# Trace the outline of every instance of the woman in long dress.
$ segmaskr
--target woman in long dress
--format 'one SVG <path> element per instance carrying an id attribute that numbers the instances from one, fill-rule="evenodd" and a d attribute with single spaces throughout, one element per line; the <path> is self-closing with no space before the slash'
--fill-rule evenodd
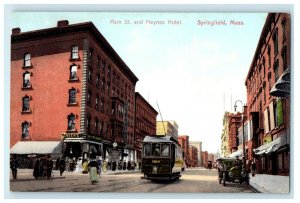
<path id="1" fill-rule="evenodd" d="M 95 160 L 91 160 L 93 161 L 90 161 L 89 165 L 87 166 L 89 166 L 89 170 L 90 180 L 92 184 L 97 183 L 98 181 L 98 174 L 97 176 L 98 168 L 99 168 L 98 164 Z"/>

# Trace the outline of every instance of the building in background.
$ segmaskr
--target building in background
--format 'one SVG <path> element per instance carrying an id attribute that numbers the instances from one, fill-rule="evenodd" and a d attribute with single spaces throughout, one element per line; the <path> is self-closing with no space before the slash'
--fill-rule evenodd
<path id="1" fill-rule="evenodd" d="M 184 160 L 187 167 L 190 167 L 191 165 L 189 157 L 190 157 L 189 152 L 189 136 L 187 135 L 182 135 L 178 136 L 178 142 L 181 146 L 183 153 Z"/>
<path id="2" fill-rule="evenodd" d="M 141 142 L 145 137 L 147 135 L 155 135 L 156 133 L 156 118 L 158 114 L 158 112 L 142 97 L 140 93 L 136 92 L 135 95 L 135 114 L 134 118 L 135 120 L 134 141 L 135 155 L 137 159 L 138 162 L 141 161 Z"/>
<path id="3" fill-rule="evenodd" d="M 208 152 L 206 151 L 202 151 L 202 155 L 201 153 L 202 159 L 202 165 L 200 166 L 207 167 L 208 161 L 209 161 L 208 158 Z"/>
<path id="4" fill-rule="evenodd" d="M 192 146 L 196 147 L 197 149 L 197 154 L 198 152 L 197 156 L 198 158 L 196 166 L 201 166 L 202 159 L 201 158 L 202 146 L 202 142 L 198 141 L 189 141 L 189 145 Z"/>
<path id="5" fill-rule="evenodd" d="M 190 167 L 198 167 L 198 152 L 197 148 L 191 145 L 189 145 L 189 153 Z"/>
<path id="6" fill-rule="evenodd" d="M 275 97 L 270 94 L 275 83 L 280 83 L 281 75 L 290 68 L 291 52 L 291 48 L 290 15 L 285 13 L 270 13 L 268 15 L 259 40 L 254 56 L 247 75 L 245 83 L 247 90 L 247 94 L 248 114 L 250 130 L 249 138 L 252 142 L 249 142 L 248 158 L 256 161 L 259 173 L 285 175 L 289 175 L 290 167 L 290 100 L 289 96 Z"/>
<path id="7" fill-rule="evenodd" d="M 172 137 L 176 140 L 178 140 L 178 124 L 174 121 L 157 121 L 156 124 L 156 135 L 159 136 L 163 136 L 168 135 Z"/>

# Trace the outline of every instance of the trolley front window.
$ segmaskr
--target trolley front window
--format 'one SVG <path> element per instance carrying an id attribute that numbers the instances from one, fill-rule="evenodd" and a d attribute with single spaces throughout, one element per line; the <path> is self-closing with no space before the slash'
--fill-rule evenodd
<path id="1" fill-rule="evenodd" d="M 152 156 L 160 156 L 160 144 L 152 144 Z"/>
<path id="2" fill-rule="evenodd" d="M 151 148 L 150 144 L 144 144 L 144 155 L 147 156 L 151 156 Z"/>
<path id="3" fill-rule="evenodd" d="M 162 156 L 168 157 L 169 156 L 170 146 L 167 144 L 162 144 L 162 148 L 161 146 L 162 150 Z"/>

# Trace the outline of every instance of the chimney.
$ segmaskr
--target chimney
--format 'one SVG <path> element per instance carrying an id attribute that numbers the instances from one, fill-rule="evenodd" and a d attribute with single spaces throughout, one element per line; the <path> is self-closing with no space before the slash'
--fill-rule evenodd
<path id="1" fill-rule="evenodd" d="M 69 25 L 69 24 L 68 20 L 62 20 L 57 22 L 57 27 L 65 27 Z"/>
<path id="2" fill-rule="evenodd" d="M 17 28 L 13 28 L 12 31 L 12 35 L 17 35 L 21 33 L 21 29 L 18 27 Z"/>

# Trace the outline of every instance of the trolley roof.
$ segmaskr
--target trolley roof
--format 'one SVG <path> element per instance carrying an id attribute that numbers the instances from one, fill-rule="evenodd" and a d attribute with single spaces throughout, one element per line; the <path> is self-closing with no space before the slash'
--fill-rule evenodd
<path id="1" fill-rule="evenodd" d="M 166 135 L 168 136 L 161 137 L 155 136 L 145 136 L 144 141 L 143 139 L 142 143 L 148 143 L 146 142 L 153 143 L 163 143 L 161 142 L 166 143 L 178 143 L 175 139 L 170 136 Z"/>

